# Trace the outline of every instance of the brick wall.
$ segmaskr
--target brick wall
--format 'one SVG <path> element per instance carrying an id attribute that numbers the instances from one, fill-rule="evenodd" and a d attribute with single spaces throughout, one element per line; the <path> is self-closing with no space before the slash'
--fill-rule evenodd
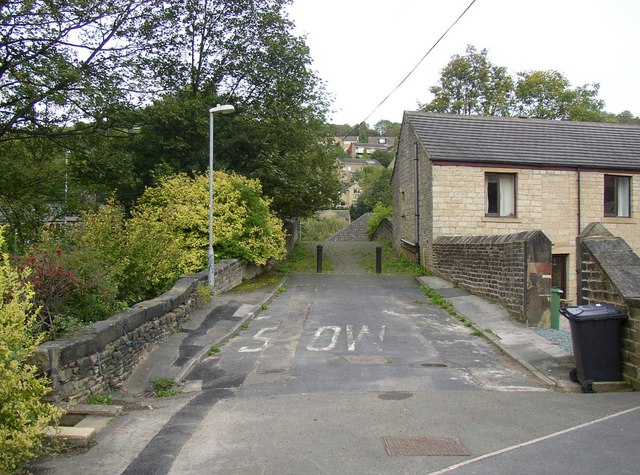
<path id="1" fill-rule="evenodd" d="M 579 281 L 581 293 L 581 303 L 605 302 L 615 306 L 629 316 L 628 320 L 623 323 L 621 331 L 622 371 L 623 376 L 636 390 L 640 390 L 640 258 L 623 239 L 613 236 L 610 231 L 599 223 L 591 223 L 585 229 L 578 239 L 579 259 Z"/>
<path id="2" fill-rule="evenodd" d="M 511 235 L 493 236 L 441 236 L 434 241 L 432 267 L 433 271 L 473 293 L 500 303 L 518 320 L 531 325 L 549 326 L 549 304 L 551 257 L 551 243 L 541 231 L 533 231 Z"/>
<path id="3" fill-rule="evenodd" d="M 119 313 L 104 321 L 97 322 L 85 328 L 69 339 L 50 341 L 37 347 L 33 358 L 40 370 L 51 378 L 53 390 L 51 397 L 59 400 L 83 399 L 92 394 L 100 393 L 120 384 L 130 375 L 137 363 L 143 359 L 153 347 L 181 328 L 182 323 L 188 319 L 197 304 L 195 293 L 198 284 L 207 282 L 207 270 L 180 278 L 173 288 L 156 298 L 133 305 L 130 309 Z M 216 264 L 215 273 L 216 277 L 214 293 L 218 294 L 236 286 L 246 279 L 252 278 L 262 270 L 258 267 L 246 264 L 237 259 L 226 259 Z"/>

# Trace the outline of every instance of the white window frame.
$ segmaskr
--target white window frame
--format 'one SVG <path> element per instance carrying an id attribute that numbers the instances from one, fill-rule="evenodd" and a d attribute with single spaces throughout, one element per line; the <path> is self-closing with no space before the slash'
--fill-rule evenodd
<path id="1" fill-rule="evenodd" d="M 485 172 L 485 216 L 489 217 L 512 218 L 516 218 L 517 190 L 517 173 L 509 173 Z"/>

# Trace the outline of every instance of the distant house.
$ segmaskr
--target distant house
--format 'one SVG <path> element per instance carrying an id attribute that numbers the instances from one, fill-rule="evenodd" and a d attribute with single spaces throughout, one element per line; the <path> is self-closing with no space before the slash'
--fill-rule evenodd
<path id="1" fill-rule="evenodd" d="M 368 143 L 360 143 L 358 136 L 348 136 L 346 137 L 334 137 L 334 142 L 340 145 L 343 150 L 347 152 L 350 158 L 362 158 L 366 154 L 370 155 L 377 150 L 381 150 L 390 151 L 393 147 L 397 137 L 385 137 L 375 136 L 369 137 Z"/>
<path id="2" fill-rule="evenodd" d="M 341 193 L 340 206 L 348 208 L 354 204 L 358 199 L 359 195 L 361 191 L 360 186 L 357 182 L 351 182 L 343 185 Z"/>
<path id="3" fill-rule="evenodd" d="M 421 262 L 428 266 L 432 258 L 432 242 L 442 236 L 473 236 L 502 235 L 540 229 L 552 242 L 552 285 L 563 289 L 568 300 L 577 301 L 575 238 L 589 223 L 600 222 L 613 234 L 622 238 L 638 253 L 640 247 L 640 127 L 625 125 L 405 112 L 393 172 L 393 225 L 394 245 L 399 248 L 408 243 L 417 247 Z"/>
<path id="4" fill-rule="evenodd" d="M 366 155 L 372 155 L 376 150 L 390 151 L 396 138 L 392 137 L 370 137 L 369 142 L 367 143 L 356 143 L 358 142 L 351 143 L 347 151 L 351 158 L 362 158 Z"/>
<path id="5" fill-rule="evenodd" d="M 339 177 L 341 182 L 346 183 L 351 183 L 354 179 L 354 174 L 360 172 L 365 168 L 371 166 L 381 167 L 382 165 L 376 160 L 366 159 L 368 160 L 358 159 L 339 159 Z"/>

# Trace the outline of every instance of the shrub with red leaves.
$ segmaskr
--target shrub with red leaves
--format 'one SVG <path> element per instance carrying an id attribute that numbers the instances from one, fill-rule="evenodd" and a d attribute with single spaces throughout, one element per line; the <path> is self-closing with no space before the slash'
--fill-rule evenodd
<path id="1" fill-rule="evenodd" d="M 58 315 L 66 301 L 71 298 L 78 289 L 75 274 L 70 270 L 64 267 L 61 262 L 62 251 L 58 248 L 51 252 L 34 247 L 26 257 L 17 258 L 18 267 L 22 271 L 26 268 L 30 269 L 29 275 L 25 278 L 32 284 L 35 295 L 35 305 L 41 308 L 39 315 L 37 333 L 48 332 L 52 330 L 54 317 Z"/>

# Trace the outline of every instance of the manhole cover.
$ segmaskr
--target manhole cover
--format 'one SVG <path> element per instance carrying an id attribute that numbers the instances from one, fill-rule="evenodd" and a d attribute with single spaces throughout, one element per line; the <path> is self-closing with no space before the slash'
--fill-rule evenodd
<path id="1" fill-rule="evenodd" d="M 389 456 L 467 456 L 471 454 L 465 449 L 457 438 L 436 436 L 410 437 L 403 437 L 385 436 L 383 438 L 387 452 Z"/>
<path id="2" fill-rule="evenodd" d="M 392 391 L 390 392 L 386 392 L 379 395 L 378 396 L 379 399 L 384 400 L 396 400 L 394 401 L 407 399 L 413 397 L 414 394 L 411 392 L 406 392 Z"/>
<path id="3" fill-rule="evenodd" d="M 364 355 L 360 356 L 356 355 L 349 356 L 344 356 L 344 359 L 353 364 L 372 364 L 383 365 L 389 363 L 389 362 L 386 358 L 382 356 L 370 355 Z"/>

